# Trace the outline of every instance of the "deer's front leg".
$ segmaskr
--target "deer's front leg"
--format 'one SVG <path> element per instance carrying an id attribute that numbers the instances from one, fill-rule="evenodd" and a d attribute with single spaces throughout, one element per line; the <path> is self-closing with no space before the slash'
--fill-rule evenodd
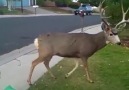
<path id="1" fill-rule="evenodd" d="M 86 72 L 87 80 L 91 83 L 93 83 L 92 79 L 90 77 L 88 69 L 87 59 L 86 58 L 82 58 L 82 62 L 84 66 L 84 68 Z"/>

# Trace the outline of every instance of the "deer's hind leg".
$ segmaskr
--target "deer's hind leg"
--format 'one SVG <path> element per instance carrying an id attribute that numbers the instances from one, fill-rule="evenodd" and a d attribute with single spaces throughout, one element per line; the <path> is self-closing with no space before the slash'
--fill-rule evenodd
<path id="1" fill-rule="evenodd" d="M 43 60 L 43 57 L 39 57 L 33 61 L 31 66 L 29 76 L 27 81 L 30 86 L 31 84 L 31 79 L 33 72 L 34 69 L 36 65 L 37 65 L 42 62 L 43 62 L 42 58 Z"/>
<path id="2" fill-rule="evenodd" d="M 31 79 L 33 72 L 33 71 L 35 67 L 36 66 L 40 63 L 46 60 L 50 61 L 51 57 L 49 53 L 39 53 L 39 57 L 33 61 L 31 66 L 29 76 L 27 81 L 31 86 Z"/>
<path id="3" fill-rule="evenodd" d="M 50 56 L 46 58 L 44 62 L 44 64 L 45 66 L 52 78 L 56 79 L 56 78 L 51 71 L 49 65 L 50 59 L 51 61 L 52 56 Z"/>

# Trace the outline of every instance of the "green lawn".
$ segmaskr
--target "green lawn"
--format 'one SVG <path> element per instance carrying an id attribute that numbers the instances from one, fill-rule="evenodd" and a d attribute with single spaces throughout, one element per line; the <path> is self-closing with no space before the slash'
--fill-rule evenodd
<path id="1" fill-rule="evenodd" d="M 114 45 L 109 45 L 107 46 L 98 52 L 96 53 L 90 58 L 89 59 L 88 64 L 89 62 L 89 69 L 91 77 L 94 81 L 94 83 L 90 83 L 86 80 L 84 68 L 82 67 L 81 62 L 79 67 L 69 78 L 65 79 L 65 74 L 71 70 L 74 66 L 74 62 L 73 59 L 66 58 L 51 69 L 54 74 L 57 78 L 56 80 L 50 77 L 49 73 L 48 72 L 43 75 L 40 79 L 31 86 L 28 90 L 129 90 L 129 49 L 126 49 L 120 46 Z"/>
<path id="2" fill-rule="evenodd" d="M 21 10 L 22 9 L 12 9 L 10 12 L 7 7 L 0 7 L 0 15 L 15 15 L 28 14 L 32 14 L 32 12 L 25 10 L 23 10 L 23 14 Z"/>

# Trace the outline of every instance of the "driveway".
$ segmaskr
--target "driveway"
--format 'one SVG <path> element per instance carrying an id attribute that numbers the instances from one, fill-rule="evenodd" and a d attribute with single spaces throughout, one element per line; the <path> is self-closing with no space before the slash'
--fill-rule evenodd
<path id="1" fill-rule="evenodd" d="M 58 14 L 51 11 L 46 10 L 39 7 L 37 8 L 36 9 L 36 14 Z M 35 13 L 35 7 L 34 9 L 31 5 L 30 7 L 24 7 L 24 9 L 25 9 L 32 12 L 33 13 Z"/>

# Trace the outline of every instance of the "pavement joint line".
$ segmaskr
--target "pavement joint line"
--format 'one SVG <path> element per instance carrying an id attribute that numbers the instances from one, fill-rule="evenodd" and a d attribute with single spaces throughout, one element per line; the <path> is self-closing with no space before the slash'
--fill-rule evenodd
<path id="1" fill-rule="evenodd" d="M 21 61 L 16 58 L 19 58 L 25 55 L 32 54 L 30 53 L 37 50 L 35 49 L 33 50 L 32 50 L 24 54 L 14 58 L 15 59 L 10 59 L 9 62 L 7 62 L 1 65 L 0 66 L 2 66 L 14 60 L 18 61 Z M 20 49 L 18 49 L 19 51 L 20 54 Z M 34 52 L 34 54 L 35 54 L 35 53 Z M 22 62 L 20 62 L 20 63 L 21 63 Z M 21 65 L 20 64 L 20 66 L 21 66 Z"/>
<path id="2" fill-rule="evenodd" d="M 21 61 L 16 58 L 15 60 L 19 62 L 18 66 L 21 66 Z M 19 57 L 18 56 L 18 58 L 19 58 Z"/>

